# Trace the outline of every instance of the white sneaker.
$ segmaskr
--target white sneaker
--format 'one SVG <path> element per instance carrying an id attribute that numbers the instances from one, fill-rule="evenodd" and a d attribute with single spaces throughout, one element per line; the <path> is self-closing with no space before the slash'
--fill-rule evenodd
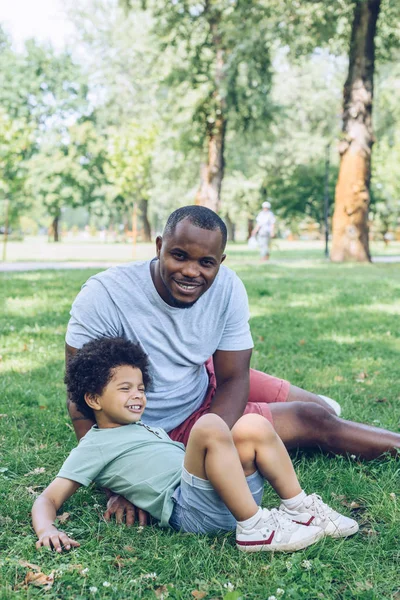
<path id="1" fill-rule="evenodd" d="M 337 401 L 329 397 L 319 394 L 319 397 L 325 401 L 335 412 L 336 416 L 340 416 L 342 411 L 341 406 Z"/>
<path id="2" fill-rule="evenodd" d="M 291 510 L 281 504 L 280 509 L 286 513 L 292 520 L 305 526 L 315 526 L 320 527 L 323 531 L 324 535 L 336 538 L 351 536 L 357 532 L 359 527 L 356 521 L 337 512 L 323 502 L 320 496 L 316 494 L 310 494 L 304 499 L 300 506 L 293 510 Z"/>
<path id="3" fill-rule="evenodd" d="M 304 548 L 314 543 L 323 537 L 324 534 L 320 527 L 305 527 L 301 524 L 297 524 L 283 512 L 277 509 L 268 510 L 264 508 L 261 515 L 260 519 L 252 529 L 245 529 L 238 524 L 236 531 L 236 545 L 239 550 L 246 552 L 271 551 L 283 551 L 290 552 Z"/>

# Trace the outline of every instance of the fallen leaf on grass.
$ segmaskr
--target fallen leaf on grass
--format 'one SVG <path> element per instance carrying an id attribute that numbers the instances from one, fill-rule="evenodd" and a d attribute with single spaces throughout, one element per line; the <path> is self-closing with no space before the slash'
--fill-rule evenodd
<path id="1" fill-rule="evenodd" d="M 299 340 L 298 344 L 302 346 L 306 344 L 306 341 L 304 339 L 300 339 L 302 340 Z"/>
<path id="2" fill-rule="evenodd" d="M 45 468 L 44 467 L 36 468 L 32 471 L 23 475 L 26 477 L 32 475 L 41 474 L 45 472 Z"/>
<path id="3" fill-rule="evenodd" d="M 358 374 L 355 379 L 356 382 L 363 382 L 368 378 L 368 374 L 367 373 L 363 371 Z"/>
<path id="4" fill-rule="evenodd" d="M 334 380 L 338 382 L 344 381 L 342 380 L 344 379 L 343 376 L 338 375 L 334 377 Z"/>
<path id="5" fill-rule="evenodd" d="M 35 490 L 37 490 L 37 488 L 41 488 L 43 486 L 29 486 L 25 488 L 28 493 L 33 496 L 36 497 L 38 496 L 40 492 Z"/>
<path id="6" fill-rule="evenodd" d="M 133 563 L 137 562 L 138 558 L 139 557 L 136 557 L 124 558 L 119 555 L 117 557 L 116 555 L 114 562 L 114 566 L 119 569 L 121 569 L 128 566 L 133 564 Z"/>
<path id="7" fill-rule="evenodd" d="M 28 351 L 28 345 L 26 344 L 25 343 L 22 350 L 24 351 Z"/>
<path id="8" fill-rule="evenodd" d="M 197 590 L 193 590 L 191 593 L 192 596 L 197 600 L 202 600 L 207 594 L 207 592 Z"/>
<path id="9" fill-rule="evenodd" d="M 54 571 L 48 575 L 41 572 L 28 571 L 25 577 L 24 581 L 25 585 L 33 585 L 37 587 L 41 587 L 45 590 L 50 590 L 53 585 L 54 581 Z"/>
<path id="10" fill-rule="evenodd" d="M 37 565 L 21 559 L 21 560 L 18 561 L 21 566 L 26 567 L 35 571 L 41 572 L 40 571 L 41 567 Z"/>
<path id="11" fill-rule="evenodd" d="M 66 512 L 56 518 L 60 524 L 61 524 L 65 523 L 69 518 L 70 517 L 70 513 Z"/>
<path id="12" fill-rule="evenodd" d="M 373 588 L 373 584 L 371 582 L 367 581 L 363 582 L 356 582 L 356 588 L 361 591 L 369 590 Z"/>
<path id="13" fill-rule="evenodd" d="M 163 598 L 164 596 L 164 594 L 168 594 L 168 590 L 167 586 L 163 585 L 155 589 L 154 592 L 157 598 Z"/>

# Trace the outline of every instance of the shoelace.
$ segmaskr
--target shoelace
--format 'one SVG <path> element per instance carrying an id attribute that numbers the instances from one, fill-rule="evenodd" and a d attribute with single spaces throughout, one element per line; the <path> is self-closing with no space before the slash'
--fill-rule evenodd
<path id="1" fill-rule="evenodd" d="M 292 530 L 295 526 L 295 524 L 291 518 L 284 512 L 274 508 L 270 510 L 266 509 L 263 509 L 261 518 L 271 527 L 277 532 L 287 532 Z"/>
<path id="2" fill-rule="evenodd" d="M 323 521 L 325 521 L 327 518 L 333 511 L 329 506 L 324 503 L 322 499 L 319 495 L 314 493 L 309 496 L 307 500 L 310 499 L 310 502 L 304 502 L 305 507 L 315 512 L 315 516 Z"/>

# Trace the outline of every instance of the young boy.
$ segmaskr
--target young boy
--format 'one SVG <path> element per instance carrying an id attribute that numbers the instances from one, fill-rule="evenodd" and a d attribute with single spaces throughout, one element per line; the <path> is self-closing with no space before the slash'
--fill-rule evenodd
<path id="1" fill-rule="evenodd" d="M 171 526 L 176 530 L 199 533 L 236 530 L 236 546 L 243 551 L 292 551 L 307 547 L 325 535 L 343 537 L 356 533 L 359 527 L 355 521 L 336 512 L 325 504 L 317 494 L 306 495 L 299 484 L 287 451 L 270 423 L 260 415 L 250 414 L 239 419 L 231 431 L 221 417 L 211 413 L 202 416 L 193 427 L 186 447 L 171 440 L 163 429 L 147 427 L 141 418 L 146 405 L 145 387 L 149 384 L 147 358 L 139 346 L 119 338 L 105 338 L 85 344 L 69 363 L 65 379 L 69 395 L 79 410 L 97 423 L 82 439 L 66 460 L 58 475 L 36 500 L 32 510 L 33 525 L 38 537 L 36 547 L 47 546 L 59 552 L 80 545 L 54 526 L 57 510 L 82 485 L 88 485 L 93 481 L 123 496 L 158 520 L 161 526 Z M 264 479 L 268 481 L 281 498 L 280 509 L 259 508 L 263 493 Z"/>

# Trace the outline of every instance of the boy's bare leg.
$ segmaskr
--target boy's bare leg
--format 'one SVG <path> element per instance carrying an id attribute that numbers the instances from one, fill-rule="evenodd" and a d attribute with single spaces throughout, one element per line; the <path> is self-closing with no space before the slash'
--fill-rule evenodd
<path id="1" fill-rule="evenodd" d="M 258 469 L 263 477 L 268 481 L 282 499 L 288 499 L 298 495 L 302 491 L 286 448 L 268 421 L 263 416 L 252 414 L 243 416 L 235 425 L 231 433 L 225 423 L 217 415 L 209 414 L 202 417 L 193 428 L 187 446 L 184 466 L 191 474 L 203 479 L 208 479 L 236 519 L 242 521 L 255 514 L 257 507 L 248 487 L 245 477 L 252 474 Z"/>
<path id="2" fill-rule="evenodd" d="M 202 479 L 209 480 L 218 494 L 238 521 L 244 521 L 257 513 L 258 508 L 249 489 L 237 451 L 233 442 L 232 435 L 226 423 L 219 417 L 213 414 L 208 414 L 203 416 L 197 421 L 192 430 L 187 444 L 184 465 L 188 472 Z"/>
<path id="3" fill-rule="evenodd" d="M 270 484 L 277 493 L 281 499 L 288 499 L 298 495 L 302 491 L 288 453 L 283 443 L 275 431 L 271 423 L 261 416 L 256 414 L 248 414 L 239 419 L 232 429 L 232 435 L 245 475 L 247 476 L 258 470 L 261 474 Z"/>

